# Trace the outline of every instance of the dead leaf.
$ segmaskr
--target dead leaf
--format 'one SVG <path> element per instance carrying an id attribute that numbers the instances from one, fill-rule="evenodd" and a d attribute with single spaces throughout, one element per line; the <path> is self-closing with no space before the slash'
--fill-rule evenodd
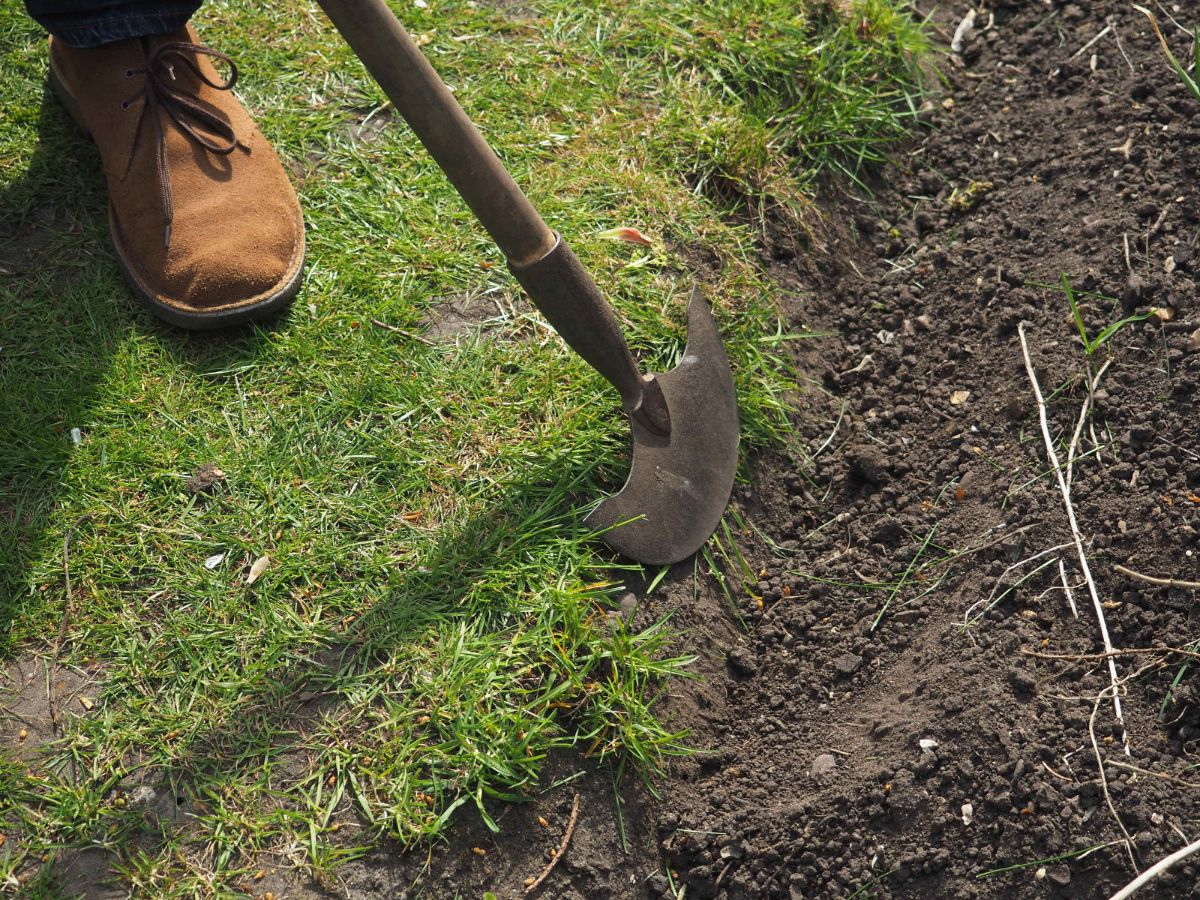
<path id="1" fill-rule="evenodd" d="M 206 463 L 197 468 L 192 477 L 188 479 L 186 486 L 191 493 L 198 494 L 208 491 L 217 484 L 225 480 L 227 474 L 214 463 Z"/>
<path id="2" fill-rule="evenodd" d="M 950 404 L 956 406 L 964 404 L 970 396 L 970 390 L 957 390 L 952 393 L 950 397 Z"/>
<path id="3" fill-rule="evenodd" d="M 80 696 L 79 701 L 85 710 L 90 711 L 94 708 L 95 704 L 91 699 L 85 696 Z"/>
<path id="4" fill-rule="evenodd" d="M 1190 334 L 1188 341 L 1188 349 L 1192 351 L 1200 350 L 1200 328 L 1198 328 Z"/>
<path id="5" fill-rule="evenodd" d="M 264 555 L 257 559 L 251 567 L 246 580 L 247 585 L 251 585 L 257 581 L 270 565 L 271 561 L 269 556 Z"/>
<path id="6" fill-rule="evenodd" d="M 654 247 L 655 243 L 636 228 L 632 227 L 618 227 L 597 233 L 599 237 L 643 245 L 643 246 Z"/>

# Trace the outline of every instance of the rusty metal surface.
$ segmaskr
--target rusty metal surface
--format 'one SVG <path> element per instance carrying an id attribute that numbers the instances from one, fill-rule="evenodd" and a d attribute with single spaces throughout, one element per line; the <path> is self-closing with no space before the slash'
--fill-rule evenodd
<path id="1" fill-rule="evenodd" d="M 715 531 L 731 494 L 738 458 L 739 422 L 736 395 L 730 366 L 708 304 L 695 292 L 689 306 L 688 344 L 677 368 L 657 376 L 666 399 L 672 425 L 671 434 L 663 438 L 632 419 L 632 463 L 628 479 L 621 492 L 602 502 L 586 521 L 591 527 L 608 529 L 601 539 L 623 555 L 646 564 L 670 564 L 694 554 Z"/>
<path id="2" fill-rule="evenodd" d="M 671 427 L 661 392 L 653 381 L 642 376 L 630 352 L 611 307 L 568 245 L 560 238 L 551 252 L 529 266 L 510 265 L 510 269 L 538 308 L 567 344 L 616 387 L 628 414 L 649 429 L 661 434 L 669 434 Z"/>

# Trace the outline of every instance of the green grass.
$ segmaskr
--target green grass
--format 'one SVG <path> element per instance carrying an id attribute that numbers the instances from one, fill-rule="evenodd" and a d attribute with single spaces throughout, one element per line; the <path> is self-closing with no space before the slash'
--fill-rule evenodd
<path id="1" fill-rule="evenodd" d="M 637 633 L 605 617 L 626 573 L 586 532 L 582 514 L 625 476 L 627 431 L 614 393 L 555 337 L 515 289 L 495 248 L 314 7 L 235 3 L 207 5 L 196 21 L 205 41 L 240 61 L 242 97 L 292 168 L 306 212 L 310 246 L 307 280 L 291 314 L 269 327 L 213 337 L 187 336 L 154 323 L 132 300 L 109 249 L 96 153 L 43 90 L 45 40 L 12 4 L 0 11 L 0 621 L 0 660 L 48 656 L 64 621 L 63 662 L 97 677 L 93 710 L 72 706 L 61 738 L 29 764 L 0 747 L 0 890 L 53 897 L 57 855 L 72 848 L 104 846 L 125 888 L 148 895 L 232 894 L 267 850 L 320 873 L 389 837 L 410 845 L 442 834 L 456 810 L 490 819 L 489 803 L 529 796 L 548 752 L 568 746 L 649 774 L 685 740 L 656 717 L 651 699 L 663 681 L 686 669 L 666 622 Z M 893 4 L 869 0 L 845 18 L 783 2 L 538 2 L 535 19 L 511 18 L 487 4 L 450 0 L 425 11 L 404 5 L 407 24 L 552 225 L 565 233 L 612 300 L 636 351 L 654 370 L 672 366 L 681 350 L 686 300 L 696 279 L 714 304 L 736 371 L 746 448 L 788 439 L 786 395 L 796 390 L 770 282 L 758 264 L 755 227 L 731 215 L 751 205 L 781 216 L 802 215 L 819 171 L 856 173 L 901 134 L 914 90 L 919 29 Z M 369 324 L 375 318 L 416 334 L 426 313 L 449 298 L 484 292 L 497 303 L 496 329 L 433 346 Z M 183 826 L 157 819 L 134 801 L 141 784 L 171 791 L 193 815 Z M 228 474 L 211 495 L 189 493 L 186 477 L 211 461 Z M 602 239 L 600 232 L 630 224 L 661 241 L 654 250 Z M 67 611 L 62 546 L 71 527 L 72 603 Z M 373 112 L 386 126 L 360 141 L 354 129 Z M 252 586 L 245 576 L 260 556 L 272 563 Z M 737 554 L 727 529 L 718 556 Z"/>
<path id="2" fill-rule="evenodd" d="M 1026 282 L 1027 285 L 1047 290 L 1060 292 L 1065 296 L 1087 357 L 1091 357 L 1115 334 L 1128 325 L 1148 320 L 1156 314 L 1154 309 L 1148 311 L 1127 316 L 1103 326 L 1094 339 L 1090 336 L 1078 297 L 1085 296 L 1105 301 L 1114 307 L 1118 302 L 1116 298 L 1106 296 L 1098 293 L 1078 290 L 1072 287 L 1068 274 L 1062 273 L 1059 284 L 1053 285 L 1036 282 Z"/>
<path id="3" fill-rule="evenodd" d="M 1196 81 L 1200 73 L 1200 28 L 1193 26 L 1192 33 L 1191 60 L 1190 70 L 1182 64 L 1174 54 L 1163 33 L 1156 17 L 1151 11 L 1134 3 L 1134 8 L 1146 15 L 1150 22 L 1168 62 L 1186 88 L 1191 92 L 1196 99 L 1200 101 L 1200 82 Z"/>

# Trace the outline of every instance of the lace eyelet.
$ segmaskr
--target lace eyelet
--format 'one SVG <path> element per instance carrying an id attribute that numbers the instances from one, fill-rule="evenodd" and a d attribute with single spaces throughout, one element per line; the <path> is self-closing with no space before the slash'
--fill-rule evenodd
<path id="1" fill-rule="evenodd" d="M 129 100 L 123 100 L 120 105 L 122 111 L 127 111 L 131 105 Z"/>
<path id="2" fill-rule="evenodd" d="M 135 73 L 132 68 L 127 68 L 124 72 L 124 76 L 126 79 L 130 79 L 134 77 Z"/>

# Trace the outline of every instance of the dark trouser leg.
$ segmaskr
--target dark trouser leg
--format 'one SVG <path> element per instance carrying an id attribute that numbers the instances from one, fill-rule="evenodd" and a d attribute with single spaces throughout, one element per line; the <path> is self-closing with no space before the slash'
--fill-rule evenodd
<path id="1" fill-rule="evenodd" d="M 201 0 L 26 0 L 26 6 L 31 16 L 49 32 L 70 47 L 87 48 L 130 38 L 170 33 L 184 26 L 200 5 Z"/>

